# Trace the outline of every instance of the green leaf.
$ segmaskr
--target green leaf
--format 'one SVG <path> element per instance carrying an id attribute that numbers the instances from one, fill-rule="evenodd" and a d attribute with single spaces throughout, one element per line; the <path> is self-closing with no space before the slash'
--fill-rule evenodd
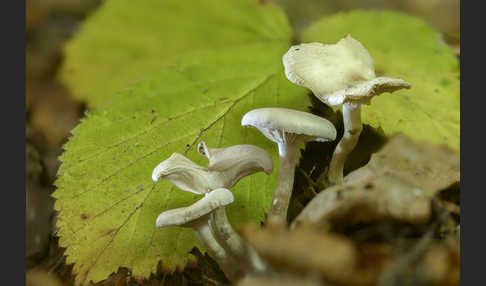
<path id="1" fill-rule="evenodd" d="M 286 17 L 275 5 L 259 4 L 257 0 L 239 0 L 223 1 L 219 0 L 189 1 L 144 0 L 142 4 L 127 0 L 104 1 L 104 2 L 81 27 L 79 32 L 65 47 L 66 59 L 60 72 L 61 80 L 68 85 L 74 97 L 86 103 L 91 108 L 101 105 L 113 94 L 123 89 L 129 84 L 142 80 L 160 67 L 167 65 L 173 56 L 179 56 L 191 51 L 205 49 L 209 50 L 261 42 L 259 43 L 288 40 L 290 32 Z"/>
<path id="2" fill-rule="evenodd" d="M 384 11 L 353 11 L 324 18 L 306 30 L 302 36 L 303 42 L 312 42 L 335 43 L 349 33 L 364 45 L 373 57 L 377 76 L 385 76 L 402 78 L 412 84 L 412 88 L 408 90 L 397 91 L 392 94 L 386 94 L 373 98 L 370 106 L 363 106 L 362 111 L 363 122 L 375 127 L 381 127 L 388 136 L 396 132 L 402 132 L 416 140 L 426 140 L 433 143 L 444 144 L 459 152 L 460 142 L 460 104 L 459 71 L 458 61 L 452 51 L 441 41 L 438 33 L 419 19 L 398 12 Z"/>
<path id="3" fill-rule="evenodd" d="M 176 227 L 155 229 L 156 217 L 165 210 L 187 206 L 201 197 L 179 190 L 167 181 L 152 182 L 151 174 L 154 167 L 175 152 L 180 152 L 201 165 L 207 164 L 206 160 L 195 151 L 196 144 L 203 139 L 212 148 L 243 144 L 253 144 L 270 151 L 276 164 L 278 155 L 276 146 L 255 129 L 240 127 L 242 115 L 253 108 L 278 106 L 303 110 L 308 102 L 304 92 L 285 78 L 281 58 L 290 45 L 289 28 L 282 13 L 273 6 L 262 7 L 252 4 L 242 10 L 243 1 L 194 1 L 191 7 L 183 0 L 165 1 L 166 9 L 159 9 L 150 1 L 124 6 L 128 11 L 141 9 L 139 5 L 151 7 L 151 12 L 161 19 L 172 16 L 177 11 L 179 19 L 191 27 L 198 27 L 197 43 L 203 38 L 213 39 L 213 48 L 193 50 L 169 60 L 166 66 L 109 99 L 104 108 L 91 111 L 74 130 L 61 158 L 62 163 L 58 174 L 55 209 L 59 212 L 57 224 L 60 246 L 66 247 L 67 263 L 75 263 L 76 283 L 84 284 L 91 280 L 100 281 L 120 267 L 129 267 L 135 277 L 147 277 L 155 270 L 160 260 L 164 269 L 169 271 L 183 267 L 195 258 L 188 253 L 193 246 L 200 246 L 197 237 L 191 229 Z M 269 207 L 278 169 L 270 176 L 260 173 L 244 178 L 232 189 L 236 201 L 226 209 L 234 228 L 247 221 L 262 221 Z M 128 21 L 126 13 L 119 12 L 119 21 L 114 15 L 113 6 L 106 5 L 98 14 L 112 15 L 112 25 L 120 25 L 109 29 L 121 30 L 125 27 L 127 40 L 134 33 L 134 41 L 144 41 L 136 30 L 143 17 Z M 101 81 L 94 74 L 106 80 L 109 76 L 93 67 L 90 77 L 93 82 L 73 79 L 73 83 L 91 86 L 96 93 L 109 92 L 114 86 L 103 90 Z M 159 26 L 161 36 L 172 35 L 172 26 Z M 228 39 L 228 44 L 217 44 L 218 26 L 223 30 L 219 37 Z M 99 66 L 114 64 L 109 59 L 105 60 L 99 55 Z M 191 29 L 178 31 L 184 36 L 193 37 Z M 127 51 L 127 69 L 134 66 L 128 57 L 131 51 Z M 124 54 L 121 48 L 117 53 L 122 59 Z M 82 37 L 91 38 L 86 30 Z M 229 9 L 228 14 L 221 7 Z M 189 25 L 189 20 L 197 23 Z"/>

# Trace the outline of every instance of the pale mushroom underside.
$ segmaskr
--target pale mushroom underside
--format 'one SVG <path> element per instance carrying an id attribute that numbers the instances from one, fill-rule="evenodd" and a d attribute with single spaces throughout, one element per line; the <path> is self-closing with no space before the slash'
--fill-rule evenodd
<path id="1" fill-rule="evenodd" d="M 157 217 L 156 224 L 157 227 L 177 226 L 184 226 L 191 223 L 208 214 L 219 207 L 228 205 L 234 201 L 234 195 L 227 189 L 219 188 L 205 195 L 202 199 L 187 207 L 173 209 L 163 212 Z"/>
<path id="2" fill-rule="evenodd" d="M 283 108 L 259 108 L 246 113 L 243 117 L 241 123 L 242 126 L 252 126 L 257 128 L 268 138 L 273 141 L 285 139 L 284 133 L 289 133 L 306 136 L 310 139 L 318 141 L 327 141 L 334 140 L 336 136 L 336 130 L 332 123 L 326 119 L 310 113 L 301 111 Z"/>
<path id="3" fill-rule="evenodd" d="M 339 90 L 330 94 L 322 94 L 317 91 L 312 90 L 316 97 L 323 102 L 330 106 L 339 106 L 346 102 L 354 102 L 362 104 L 369 104 L 372 98 L 383 93 L 387 92 L 391 93 L 404 88 L 409 89 L 411 84 L 399 78 L 377 77 L 377 78 L 361 83 L 349 88 Z"/>

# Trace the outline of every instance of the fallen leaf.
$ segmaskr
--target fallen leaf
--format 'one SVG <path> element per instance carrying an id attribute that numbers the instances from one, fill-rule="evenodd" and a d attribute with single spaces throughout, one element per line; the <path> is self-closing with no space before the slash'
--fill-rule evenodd
<path id="1" fill-rule="evenodd" d="M 261 5 L 252 0 L 228 1 L 219 0 L 183 2 L 172 0 L 167 1 L 145 1 L 136 5 L 128 1 L 106 1 L 85 26 L 75 49 L 81 55 L 68 55 L 68 64 L 79 64 L 80 70 L 70 80 L 81 89 L 92 89 L 95 95 L 101 98 L 129 83 L 124 76 L 136 80 L 142 70 L 149 73 L 153 66 L 145 66 L 156 55 L 164 58 L 179 52 L 168 67 L 164 67 L 109 99 L 108 104 L 102 108 L 91 111 L 74 130 L 60 159 L 62 163 L 58 174 L 55 209 L 59 211 L 57 224 L 60 246 L 66 247 L 67 263 L 75 263 L 73 270 L 78 284 L 102 280 L 120 267 L 128 267 L 135 278 L 144 278 L 155 272 L 159 260 L 165 270 L 182 269 L 195 258 L 189 252 L 194 246 L 202 248 L 193 230 L 176 227 L 157 229 L 154 222 L 162 211 L 192 204 L 200 197 L 191 193 L 181 191 L 165 180 L 154 183 L 151 178 L 153 168 L 177 151 L 200 165 L 207 165 L 206 159 L 196 152 L 197 143 L 204 141 L 213 148 L 242 144 L 254 144 L 270 152 L 276 163 L 278 157 L 277 146 L 267 139 L 257 130 L 240 127 L 241 117 L 250 110 L 261 107 L 277 106 L 304 110 L 307 104 L 295 86 L 285 79 L 281 58 L 290 44 L 290 30 L 282 12 L 272 4 Z M 277 174 L 276 169 L 271 176 L 260 173 L 242 179 L 232 190 L 236 201 L 227 208 L 228 218 L 235 227 L 244 222 L 263 221 L 265 211 L 269 208 Z M 96 21 L 110 21 L 106 29 L 94 29 Z M 129 46 L 140 53 L 140 57 L 131 58 Z M 99 45 L 113 50 L 96 50 L 97 55 L 89 52 Z M 101 31 L 104 36 L 113 32 L 104 42 L 95 34 Z M 153 44 L 150 51 L 142 50 L 147 41 Z M 104 73 L 105 65 L 115 69 L 114 73 Z M 131 36 L 124 39 L 118 35 L 121 31 Z M 142 18 L 139 14 L 140 10 L 147 12 Z M 149 31 L 142 30 L 152 24 Z M 89 50 L 77 50 L 82 46 Z"/>
<path id="2" fill-rule="evenodd" d="M 372 155 L 367 165 L 348 174 L 345 179 L 345 182 L 356 182 L 363 179 L 367 176 L 373 174 L 375 175 L 391 173 L 410 184 L 419 187 L 422 192 L 427 196 L 432 197 L 439 191 L 457 183 L 460 181 L 460 158 L 459 154 L 446 147 L 425 142 L 418 144 L 411 141 L 409 137 L 402 134 L 397 134 L 376 153 Z"/>
<path id="3" fill-rule="evenodd" d="M 282 228 L 263 228 L 254 224 L 248 224 L 240 229 L 243 236 L 255 249 L 258 253 L 274 267 L 280 271 L 302 275 L 307 275 L 318 274 L 330 282 L 339 282 L 348 281 L 349 274 L 355 271 L 357 264 L 358 254 L 356 249 L 351 240 L 341 235 L 326 233 L 322 233 L 313 228 L 307 228 L 303 227 L 293 231 Z"/>
<path id="4" fill-rule="evenodd" d="M 266 53 L 267 46 L 272 49 L 273 44 L 288 44 L 291 32 L 285 16 L 276 5 L 270 3 L 262 5 L 256 0 L 235 0 L 231 1 L 211 0 L 200 1 L 146 0 L 136 5 L 127 0 L 104 1 L 100 8 L 93 12 L 83 24 L 78 33 L 65 47 L 66 59 L 60 71 L 60 78 L 68 85 L 74 97 L 87 103 L 90 109 L 104 104 L 112 95 L 145 78 L 160 68 L 174 63 L 174 57 L 182 57 L 189 52 L 219 50 L 231 47 L 243 47 L 249 44 L 261 43 L 260 52 Z M 243 49 L 238 53 L 246 53 L 249 58 L 253 55 Z"/>
<path id="5" fill-rule="evenodd" d="M 328 228 L 335 222 L 351 224 L 361 222 L 369 222 L 379 220 L 393 220 L 414 223 L 424 223 L 430 220 L 431 214 L 431 200 L 437 192 L 459 182 L 460 176 L 459 155 L 447 148 L 426 143 L 418 144 L 414 143 L 404 135 L 400 134 L 390 139 L 388 143 L 378 152 L 372 155 L 369 164 L 352 172 L 345 177 L 343 184 L 333 186 L 322 191 L 308 204 L 292 223 L 293 227 L 303 224 L 319 225 L 321 227 Z"/>

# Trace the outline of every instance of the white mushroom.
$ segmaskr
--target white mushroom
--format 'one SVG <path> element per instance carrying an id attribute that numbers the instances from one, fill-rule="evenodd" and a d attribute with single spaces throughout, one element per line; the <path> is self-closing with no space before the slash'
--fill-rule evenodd
<path id="1" fill-rule="evenodd" d="M 209 149 L 204 142 L 200 142 L 198 149 L 199 153 L 210 159 L 210 164 L 206 167 L 200 166 L 193 162 L 182 154 L 175 152 L 167 159 L 156 166 L 152 173 L 152 178 L 155 182 L 161 177 L 171 182 L 181 189 L 198 194 L 203 194 L 217 188 L 231 188 L 243 177 L 257 172 L 264 171 L 267 175 L 273 172 L 273 161 L 270 155 L 264 150 L 256 146 L 245 144 L 232 146 L 225 148 L 219 148 Z"/>
<path id="2" fill-rule="evenodd" d="M 305 112 L 282 108 L 261 108 L 250 111 L 243 116 L 241 123 L 244 126 L 252 126 L 257 128 L 266 137 L 270 140 L 278 144 L 279 154 L 279 166 L 277 184 L 274 194 L 272 204 L 268 216 L 268 222 L 272 224 L 278 224 L 285 223 L 294 180 L 294 173 L 297 157 L 298 147 L 302 144 L 309 141 L 320 141 L 322 142 L 335 140 L 336 134 L 336 130 L 332 123 L 321 117 Z"/>
<path id="3" fill-rule="evenodd" d="M 263 170 L 268 176 L 273 170 L 273 162 L 267 151 L 256 146 L 247 144 L 237 145 L 225 148 L 208 148 L 203 140 L 198 145 L 198 152 L 209 159 L 209 164 L 208 169 L 221 171 L 228 170 L 225 174 L 229 174 L 235 184 L 241 177 Z M 226 249 L 248 269 L 245 270 L 260 272 L 265 271 L 267 267 L 258 255 L 233 229 L 227 218 L 226 212 L 224 207 L 220 207 L 212 213 L 210 223 L 213 230 L 216 234 L 216 238 L 221 244 Z M 245 172 L 234 173 L 230 171 L 231 169 L 238 170 L 245 170 Z"/>
<path id="4" fill-rule="evenodd" d="M 287 78 L 294 83 L 310 89 L 316 97 L 328 105 L 333 107 L 342 105 L 344 128 L 344 135 L 335 150 L 329 167 L 328 179 L 331 184 L 342 184 L 344 163 L 349 153 L 353 150 L 357 143 L 362 130 L 361 113 L 361 104 L 370 104 L 371 98 L 385 92 L 393 92 L 400 89 L 411 87 L 410 83 L 398 78 L 376 77 L 374 67 L 373 60 L 368 52 L 360 42 L 348 35 L 335 44 L 308 43 L 292 46 L 283 57 L 283 63 Z"/>
<path id="5" fill-rule="evenodd" d="M 158 165 L 152 173 L 152 177 L 155 182 L 161 177 L 167 179 L 183 190 L 195 193 L 208 195 L 221 188 L 232 188 L 242 177 L 262 171 L 269 175 L 273 170 L 273 161 L 268 152 L 256 146 L 246 144 L 233 146 L 225 148 L 209 148 L 203 141 L 198 144 L 198 152 L 209 159 L 208 167 L 199 166 L 181 154 L 175 153 L 169 158 Z M 214 210 L 209 218 L 209 225 L 215 240 L 219 247 L 225 251 L 238 262 L 240 268 L 244 271 L 263 271 L 267 268 L 265 264 L 251 247 L 249 247 L 233 229 L 227 218 L 224 206 L 220 206 Z"/>
<path id="6" fill-rule="evenodd" d="M 181 189 L 187 191 L 198 194 L 204 194 L 220 186 L 224 186 L 223 179 L 219 173 L 215 172 L 210 172 L 207 168 L 198 165 L 180 153 L 175 152 L 167 159 L 156 166 L 152 173 L 152 177 L 153 181 L 157 181 L 161 177 L 172 183 Z"/>
<path id="7" fill-rule="evenodd" d="M 269 175 L 273 172 L 273 161 L 270 155 L 264 150 L 254 145 L 246 144 L 236 145 L 224 148 L 208 148 L 205 142 L 201 141 L 198 145 L 198 152 L 203 156 L 209 159 L 209 164 L 207 168 L 209 172 L 219 172 L 220 174 L 224 174 L 225 179 L 223 179 L 225 187 L 230 188 L 234 186 L 241 178 L 254 173 L 262 171 Z"/>
<path id="8" fill-rule="evenodd" d="M 220 266 L 231 281 L 241 276 L 241 269 L 238 263 L 218 242 L 214 236 L 209 223 L 211 213 L 220 208 L 233 202 L 234 198 L 232 194 L 229 190 L 221 188 L 208 193 L 201 199 L 190 206 L 181 208 L 174 209 L 163 212 L 157 217 L 156 224 L 158 228 L 173 226 L 189 227 L 194 229 L 199 239 L 206 249 L 209 254 Z"/>

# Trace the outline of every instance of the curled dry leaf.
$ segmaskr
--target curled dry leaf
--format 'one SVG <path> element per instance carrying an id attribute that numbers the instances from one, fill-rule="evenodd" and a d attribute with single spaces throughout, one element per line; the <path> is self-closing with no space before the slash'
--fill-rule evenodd
<path id="1" fill-rule="evenodd" d="M 255 248 L 258 253 L 274 267 L 280 271 L 300 275 L 318 275 L 323 277 L 327 281 L 339 283 L 348 280 L 347 276 L 356 268 L 357 252 L 351 241 L 343 236 L 335 234 L 317 232 L 314 228 L 308 228 L 304 227 L 294 231 L 283 228 L 271 227 L 263 228 L 254 224 L 247 224 L 242 229 L 242 234 L 247 241 Z"/>
<path id="2" fill-rule="evenodd" d="M 333 222 L 347 223 L 368 222 L 383 219 L 388 219 L 413 223 L 424 223 L 430 220 L 431 214 L 431 206 L 430 201 L 437 192 L 459 182 L 460 176 L 459 154 L 444 147 L 424 143 L 418 144 L 413 143 L 405 136 L 400 134 L 395 136 L 378 152 L 373 154 L 368 164 L 363 167 L 352 172 L 345 178 L 343 184 L 330 187 L 321 192 L 310 202 L 293 222 L 292 227 L 302 224 L 313 224 L 325 228 L 330 227 Z"/>
<path id="3" fill-rule="evenodd" d="M 351 173 L 346 177 L 345 182 L 353 182 L 365 177 L 369 173 L 390 173 L 409 183 L 421 188 L 425 195 L 432 196 L 441 190 L 459 182 L 460 180 L 460 159 L 459 154 L 445 147 L 426 143 L 416 144 L 409 140 L 405 135 L 397 134 L 377 153 L 373 154 L 367 166 L 359 169 Z"/>

